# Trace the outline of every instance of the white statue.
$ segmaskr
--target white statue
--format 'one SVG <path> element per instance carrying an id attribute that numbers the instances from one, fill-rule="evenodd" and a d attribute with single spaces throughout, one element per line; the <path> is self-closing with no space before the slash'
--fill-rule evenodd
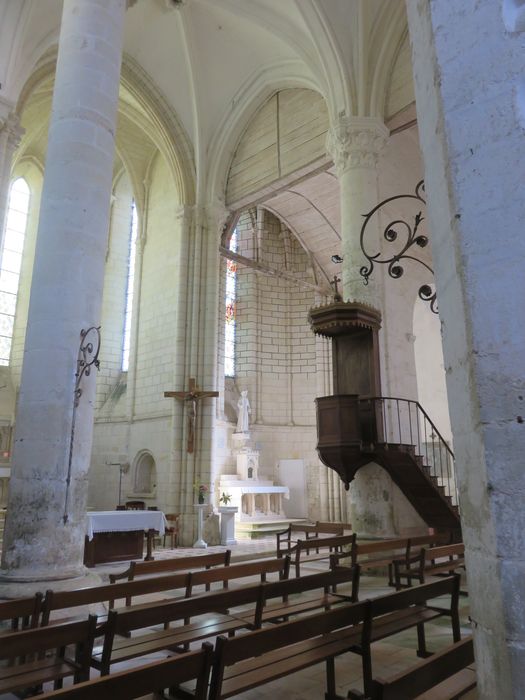
<path id="1" fill-rule="evenodd" d="M 247 397 L 247 390 L 241 390 L 241 396 L 238 401 L 237 405 L 238 409 L 237 433 L 249 433 L 249 414 L 251 414 L 251 410 L 249 401 Z"/>

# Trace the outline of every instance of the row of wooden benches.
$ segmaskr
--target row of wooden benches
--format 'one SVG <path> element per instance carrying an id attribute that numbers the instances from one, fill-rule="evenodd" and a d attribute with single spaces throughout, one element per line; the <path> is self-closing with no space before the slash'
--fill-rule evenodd
<path id="1" fill-rule="evenodd" d="M 405 585 L 411 585 L 413 579 L 423 583 L 425 575 L 447 571 L 464 566 L 464 549 L 462 543 L 450 544 L 451 535 L 438 533 L 432 535 L 390 539 L 367 542 L 357 542 L 355 533 L 348 535 L 341 534 L 343 529 L 351 526 L 328 524 L 319 523 L 311 526 L 291 524 L 285 531 L 277 533 L 277 556 L 290 555 L 296 576 L 300 575 L 301 563 L 325 560 L 329 559 L 334 563 L 347 562 L 352 565 L 359 564 L 362 570 L 370 569 L 387 568 L 389 585 L 399 588 Z M 443 558 L 454 563 L 454 567 L 446 566 Z M 431 550 L 437 547 L 437 556 L 433 557 Z M 299 533 L 304 534 L 306 539 L 296 539 Z M 319 537 L 321 532 L 329 533 L 327 537 Z M 340 532 L 334 535 L 338 527 Z"/>
<path id="2" fill-rule="evenodd" d="M 284 531 L 277 533 L 277 557 L 290 556 L 297 576 L 299 576 L 301 563 L 330 559 L 333 565 L 344 563 L 351 565 L 360 564 L 361 570 L 387 568 L 389 585 L 400 587 L 411 584 L 413 579 L 423 584 L 426 575 L 451 571 L 450 562 L 454 563 L 453 569 L 464 567 L 464 547 L 462 543 L 450 544 L 450 534 L 439 533 L 431 535 L 363 542 L 357 542 L 355 533 L 348 535 L 342 534 L 352 526 L 342 523 L 327 523 L 320 521 L 311 525 L 291 525 Z M 221 553 L 154 561 L 135 561 L 123 572 L 110 575 L 110 583 L 124 579 L 131 581 L 138 577 L 178 571 L 230 565 L 231 550 Z M 305 534 L 306 540 L 294 540 L 298 533 Z M 320 538 L 321 533 L 328 535 Z"/>
<path id="3" fill-rule="evenodd" d="M 290 557 L 263 560 L 230 566 L 230 551 L 224 553 L 152 562 L 133 562 L 129 570 L 123 574 L 111 576 L 112 584 L 70 591 L 47 591 L 45 597 L 38 593 L 34 597 L 0 604 L 0 620 L 11 620 L 11 629 L 17 629 L 20 625 L 32 627 L 49 624 L 52 614 L 57 611 L 88 605 L 106 604 L 108 609 L 115 606 L 115 601 L 123 599 L 128 607 L 136 597 L 180 589 L 182 595 L 187 598 L 204 588 L 208 592 L 213 584 L 220 584 L 227 589 L 230 581 L 241 581 L 257 575 L 263 582 L 270 573 L 282 578 L 289 578 Z M 451 573 L 464 565 L 464 545 L 456 544 L 424 549 L 412 559 L 393 560 L 395 584 L 398 589 L 413 582 L 423 583 L 429 574 L 444 574 Z M 345 561 L 356 563 L 355 547 L 350 553 L 331 552 L 331 567 L 335 568 Z M 377 558 L 359 561 L 360 570 L 365 569 L 368 564 L 378 566 L 378 561 L 385 562 Z M 368 554 L 378 551 L 379 543 L 365 545 Z M 184 567 L 193 570 L 175 573 Z M 124 582 L 116 582 L 125 576 L 129 579 Z M 202 570 L 195 570 L 198 565 Z"/>
<path id="4" fill-rule="evenodd" d="M 209 591 L 213 584 L 217 584 L 226 589 L 231 581 L 241 582 L 250 577 L 258 576 L 261 582 L 265 581 L 268 575 L 274 574 L 279 578 L 288 578 L 290 563 L 288 556 L 282 559 L 267 559 L 228 566 L 224 566 L 225 555 L 206 555 L 194 559 L 200 559 L 199 566 L 208 567 L 201 569 L 185 570 L 160 576 L 151 566 L 145 575 L 125 582 L 113 583 L 67 591 L 48 590 L 44 595 L 37 593 L 33 597 L 7 601 L 0 603 L 0 621 L 10 621 L 10 628 L 14 631 L 23 627 L 45 626 L 56 620 L 54 616 L 62 611 L 81 607 L 103 605 L 107 611 L 115 606 L 115 602 L 123 600 L 126 606 L 131 606 L 138 597 L 169 593 L 172 597 L 177 590 L 180 597 L 188 598 L 204 590 Z M 165 560 L 163 572 L 179 571 L 181 560 Z M 187 566 L 198 565 L 186 558 Z M 154 561 L 140 563 L 153 565 L 158 563 Z"/>
<path id="5" fill-rule="evenodd" d="M 330 572 L 200 595 L 192 599 L 168 601 L 110 611 L 107 621 L 97 629 L 93 616 L 86 622 L 63 623 L 44 628 L 15 632 L 0 639 L 0 657 L 12 659 L 18 655 L 25 660 L 29 654 L 76 643 L 77 651 L 74 659 L 46 656 L 38 659 L 29 670 L 22 665 L 2 669 L 0 688 L 3 692 L 15 689 L 23 676 L 23 688 L 74 674 L 76 682 L 82 682 L 90 671 L 87 659 L 104 674 L 108 673 L 112 663 L 139 657 L 160 650 L 186 650 L 189 644 L 218 636 L 215 648 L 209 698 L 227 698 L 316 663 L 327 662 L 327 698 L 336 699 L 334 657 L 351 650 L 362 656 L 365 697 L 380 697 L 373 681 L 371 643 L 415 626 L 418 632 L 418 655 L 427 656 L 424 623 L 446 616 L 450 617 L 454 642 L 460 639 L 458 607 L 459 577 L 452 577 L 360 603 L 351 601 L 356 597 L 354 590 L 348 595 L 330 593 L 332 586 L 356 581 L 356 569 L 341 567 Z M 106 697 L 131 698 L 149 691 L 175 686 L 180 682 L 177 675 L 152 675 L 150 679 L 159 685 L 146 688 L 122 677 L 122 690 Z M 104 697 L 102 681 L 90 681 L 62 693 L 48 696 L 70 698 Z M 450 607 L 428 606 L 428 601 L 443 596 L 450 596 Z M 94 637 L 105 634 L 103 648 L 92 650 Z M 202 665 L 210 664 L 209 649 L 203 652 Z M 196 697 L 206 697 L 202 681 L 196 691 Z M 280 622 L 279 626 L 263 627 L 267 622 Z M 183 623 L 175 628 L 168 624 L 175 621 Z M 91 697 L 83 691 L 90 686 Z M 144 691 L 133 695 L 138 686 Z M 158 624 L 165 628 L 151 631 Z M 240 629 L 244 634 L 233 636 Z M 356 692 L 352 697 L 364 697 Z"/>

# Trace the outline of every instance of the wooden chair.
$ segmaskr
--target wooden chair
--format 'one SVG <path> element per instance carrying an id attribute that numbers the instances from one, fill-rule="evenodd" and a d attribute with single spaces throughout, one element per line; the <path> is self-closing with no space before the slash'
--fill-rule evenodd
<path id="1" fill-rule="evenodd" d="M 144 510 L 146 509 L 145 502 L 140 500 L 133 500 L 131 501 L 127 501 L 125 505 L 127 511 L 128 510 Z"/>
<path id="2" fill-rule="evenodd" d="M 168 520 L 169 526 L 165 530 L 163 538 L 163 547 L 167 546 L 166 545 L 166 538 L 170 536 L 171 545 L 170 549 L 172 549 L 178 546 L 179 523 L 178 524 L 179 514 L 177 513 L 169 513 L 165 515 L 167 522 Z"/>

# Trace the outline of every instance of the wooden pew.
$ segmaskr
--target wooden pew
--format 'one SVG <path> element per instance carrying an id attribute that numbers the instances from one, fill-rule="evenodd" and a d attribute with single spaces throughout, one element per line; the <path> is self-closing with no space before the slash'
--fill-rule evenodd
<path id="1" fill-rule="evenodd" d="M 78 684 L 72 687 L 44 694 L 39 696 L 42 700 L 126 700 L 132 700 L 149 693 L 161 693 L 167 688 L 171 688 L 187 681 L 198 679 L 194 696 L 195 700 L 204 700 L 207 696 L 208 682 L 210 673 L 213 647 L 209 644 L 205 643 L 200 651 L 190 652 L 132 669 Z M 161 697 L 168 698 L 172 696 L 163 693 Z"/>
<path id="2" fill-rule="evenodd" d="M 3 628 L 1 633 L 4 633 L 21 629 L 34 628 L 39 625 L 42 606 L 43 597 L 42 593 L 38 592 L 32 597 L 9 600 L 0 602 L 0 622 L 10 621 L 10 629 Z"/>
<path id="3" fill-rule="evenodd" d="M 276 549 L 278 557 L 289 553 L 292 546 L 297 542 L 299 533 L 305 535 L 305 539 L 318 538 L 321 534 L 334 535 L 343 535 L 346 530 L 351 531 L 351 524 L 322 521 L 318 521 L 314 524 L 306 523 L 290 523 L 287 529 L 276 533 Z"/>
<path id="4" fill-rule="evenodd" d="M 254 606 L 258 599 L 261 584 L 232 590 L 223 590 L 177 601 L 165 601 L 145 606 L 134 606 L 109 611 L 105 632 L 103 647 L 95 649 L 91 661 L 92 666 L 100 670 L 102 676 L 110 672 L 111 665 L 154 652 L 172 649 L 178 650 L 187 649 L 189 644 L 212 638 L 220 634 L 233 634 L 240 629 L 248 629 L 253 627 L 253 620 L 231 614 L 230 609 L 245 606 Z M 161 624 L 165 629 L 155 631 L 148 629 Z M 171 627 L 171 622 L 182 622 L 182 625 Z M 141 630 L 146 630 L 140 634 L 136 633 Z"/>
<path id="5" fill-rule="evenodd" d="M 283 558 L 271 559 L 264 559 L 201 571 L 192 571 L 189 580 L 187 594 L 188 596 L 195 595 L 197 586 L 205 586 L 205 590 L 209 591 L 213 583 L 221 583 L 223 588 L 228 588 L 229 581 L 241 581 L 246 578 L 251 577 L 258 576 L 261 582 L 265 582 L 269 574 L 277 574 L 280 579 L 287 579 L 289 575 L 290 563 L 290 558 L 287 556 Z"/>
<path id="6" fill-rule="evenodd" d="M 217 700 L 241 694 L 251 689 L 321 662 L 326 662 L 327 691 L 325 696 L 326 700 L 338 700 L 341 696 L 336 695 L 334 657 L 350 650 L 352 645 L 361 638 L 361 628 L 368 620 L 369 600 L 362 603 L 342 605 L 328 611 L 304 617 L 269 628 L 262 629 L 234 638 L 219 637 L 216 644 L 214 665 L 210 685 L 209 700 Z"/>
<path id="7" fill-rule="evenodd" d="M 180 573 L 161 577 L 141 579 L 135 581 L 97 586 L 69 591 L 59 591 L 47 590 L 43 606 L 42 625 L 48 625 L 51 620 L 51 615 L 53 611 L 61 610 L 83 606 L 94 605 L 98 603 L 106 604 L 107 609 L 114 607 L 115 600 L 125 599 L 130 605 L 135 597 L 156 593 L 161 593 L 178 589 L 182 590 L 185 597 L 188 593 L 189 573 Z"/>
<path id="8" fill-rule="evenodd" d="M 165 559 L 150 561 L 135 561 L 131 562 L 129 568 L 120 573 L 109 575 L 110 583 L 114 583 L 119 580 L 124 579 L 131 581 L 139 577 L 148 576 L 156 576 L 160 574 L 166 574 L 184 571 L 187 572 L 204 568 L 207 569 L 217 566 L 229 566 L 231 558 L 231 550 L 226 550 L 225 552 L 217 553 Z"/>
<path id="9" fill-rule="evenodd" d="M 292 615 L 297 615 L 319 609 L 328 610 L 334 605 L 344 602 L 357 602 L 359 586 L 359 566 L 354 567 L 340 567 L 334 570 L 266 584 L 261 587 L 261 593 L 255 610 L 254 623 L 255 630 L 260 628 L 263 623 L 285 621 Z M 351 591 L 347 594 L 336 593 L 337 585 L 351 583 Z M 304 593 L 314 592 L 314 596 L 304 597 Z M 277 598 L 281 599 L 277 602 L 268 603 Z"/>
<path id="10" fill-rule="evenodd" d="M 400 589 L 406 586 L 412 586 L 412 579 L 424 584 L 426 576 L 445 574 L 451 574 L 459 568 L 465 569 L 464 548 L 464 543 L 458 543 L 437 547 L 423 548 L 419 554 L 406 560 L 394 560 L 394 576 L 396 589 Z"/>
<path id="11" fill-rule="evenodd" d="M 8 661 L 8 665 L 0 667 L 0 694 L 34 688 L 52 680 L 55 688 L 61 687 L 63 678 L 73 676 L 74 683 L 89 679 L 90 662 L 97 623 L 97 616 L 90 616 L 86 620 L 14 632 L 0 636 L 0 659 Z M 67 645 L 75 645 L 74 658 L 67 654 Z"/>
<path id="12" fill-rule="evenodd" d="M 230 590 L 222 590 L 178 601 L 157 603 L 147 606 L 134 606 L 109 612 L 103 649 L 95 650 L 92 665 L 104 674 L 108 673 L 112 664 L 155 651 L 184 647 L 193 642 L 211 638 L 221 634 L 232 634 L 241 629 L 255 629 L 265 622 L 274 622 L 294 614 L 299 614 L 347 601 L 348 597 L 340 594 L 325 598 L 326 588 L 334 585 L 352 582 L 353 586 L 350 597 L 354 594 L 356 573 L 347 567 L 340 570 L 291 580 L 257 584 Z M 290 595 L 322 589 L 315 597 L 308 600 L 290 600 Z M 138 635 L 137 631 L 163 624 L 166 629 L 156 632 L 148 631 Z M 267 601 L 280 597 L 281 601 L 270 606 Z M 182 620 L 182 625 L 171 627 L 165 625 Z M 189 575 L 197 575 L 203 572 L 195 572 Z M 115 640 L 116 635 L 124 638 Z"/>
<path id="13" fill-rule="evenodd" d="M 375 598 L 370 601 L 371 625 L 363 630 L 362 641 L 354 646 L 354 650 L 362 655 L 364 691 L 367 698 L 372 696 L 372 682 L 373 676 L 372 665 L 371 644 L 413 627 L 417 628 L 418 647 L 417 654 L 421 657 L 429 656 L 426 644 L 424 625 L 442 617 L 450 617 L 453 642 L 460 642 L 461 635 L 458 605 L 460 581 L 459 575 L 454 575 L 440 580 Z M 429 605 L 427 601 L 444 596 L 450 596 L 450 604 L 448 608 L 435 605 Z M 348 697 L 357 699 L 364 697 L 359 692 L 350 691 Z"/>
<path id="14" fill-rule="evenodd" d="M 352 565 L 360 564 L 361 570 L 386 567 L 388 571 L 388 584 L 394 587 L 394 561 L 404 559 L 408 562 L 413 552 L 414 547 L 420 547 L 424 545 L 433 546 L 449 540 L 451 535 L 443 534 L 436 534 L 406 538 L 394 538 L 383 540 L 354 543 L 350 553 L 334 554 L 331 560 L 331 566 L 344 564 L 344 559 L 350 558 Z"/>
<path id="15" fill-rule="evenodd" d="M 308 557 L 307 561 L 312 562 L 312 561 L 329 560 L 332 553 L 343 553 L 343 547 L 354 547 L 356 535 L 355 534 L 349 535 L 332 536 L 320 538 L 313 538 L 306 540 L 298 540 L 296 544 L 290 548 L 290 553 L 295 570 L 296 576 L 300 577 L 300 569 L 301 561 L 305 562 L 304 556 Z M 311 552 L 315 552 L 312 556 Z"/>
<path id="16" fill-rule="evenodd" d="M 448 647 L 416 665 L 385 680 L 377 678 L 373 682 L 373 700 L 433 700 L 455 700 L 476 686 L 476 675 L 473 667 L 474 663 L 473 644 L 472 638 L 467 638 Z"/>

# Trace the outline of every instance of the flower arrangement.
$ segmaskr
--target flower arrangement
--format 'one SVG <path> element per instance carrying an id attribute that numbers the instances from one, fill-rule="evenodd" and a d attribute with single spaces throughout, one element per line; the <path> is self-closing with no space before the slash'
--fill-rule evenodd
<path id="1" fill-rule="evenodd" d="M 226 506 L 228 505 L 232 498 L 232 496 L 231 495 L 224 492 L 223 492 L 220 497 L 219 502 Z"/>
<path id="2" fill-rule="evenodd" d="M 199 504 L 203 504 L 205 499 L 205 495 L 208 491 L 208 487 L 204 484 L 194 484 L 194 489 L 196 492 L 198 496 L 198 502 Z"/>

